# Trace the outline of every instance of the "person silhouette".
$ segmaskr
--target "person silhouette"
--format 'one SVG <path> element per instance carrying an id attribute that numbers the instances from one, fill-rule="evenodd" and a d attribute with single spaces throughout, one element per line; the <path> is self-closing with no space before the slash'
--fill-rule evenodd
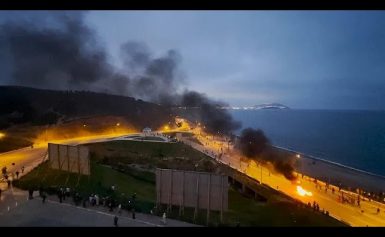
<path id="1" fill-rule="evenodd" d="M 114 219 L 114 226 L 117 227 L 118 227 L 118 218 L 115 214 Z"/>

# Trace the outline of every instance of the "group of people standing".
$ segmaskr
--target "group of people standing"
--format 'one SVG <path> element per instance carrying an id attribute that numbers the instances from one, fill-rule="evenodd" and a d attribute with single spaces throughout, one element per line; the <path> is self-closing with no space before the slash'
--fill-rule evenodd
<path id="1" fill-rule="evenodd" d="M 7 173 L 7 168 L 5 165 L 2 169 L 2 175 L 4 179 L 7 183 L 7 187 L 10 188 L 13 180 L 15 179 L 15 175 L 16 175 L 16 179 L 20 178 L 19 177 L 20 172 L 18 171 L 17 170 L 14 174 L 13 172 L 9 175 L 8 171 Z M 22 166 L 21 171 L 21 173 L 24 173 L 24 166 Z M 0 188 L 0 196 L 1 198 L 1 193 L 2 191 Z M 13 167 L 15 164 L 16 163 L 12 163 Z M 10 176 L 11 176 L 12 179 L 10 179 Z"/>
<path id="2" fill-rule="evenodd" d="M 100 206 L 107 207 L 111 213 L 115 209 L 113 208 L 118 208 L 117 213 L 120 215 L 122 211 L 122 204 L 117 202 L 112 196 L 108 196 L 104 197 L 98 195 L 98 194 L 94 193 L 88 196 L 81 196 L 76 190 L 72 190 L 68 187 L 61 187 L 57 189 L 57 195 L 60 202 L 61 203 L 67 198 L 73 197 L 73 202 L 74 200 L 75 205 L 79 205 L 82 200 L 83 207 L 87 207 L 87 204 L 93 206 Z M 126 208 L 132 212 L 132 218 L 135 219 L 135 212 L 136 194 L 135 192 L 128 201 Z M 39 189 L 39 195 L 42 199 L 42 203 L 45 203 L 47 196 L 47 191 L 40 186 Z M 33 199 L 33 193 L 34 191 L 32 187 L 29 191 L 29 199 Z M 118 218 L 115 214 L 114 219 L 114 225 L 118 227 Z M 116 189 L 113 186 L 112 190 Z M 1 190 L 0 193 L 1 195 Z"/>
<path id="3" fill-rule="evenodd" d="M 17 170 L 15 173 L 11 172 L 9 177 L 9 173 L 7 172 L 7 168 L 5 165 L 2 169 L 2 174 L 3 178 L 7 181 L 8 185 L 9 188 L 11 181 L 10 179 L 9 179 L 11 175 L 13 181 L 15 179 L 15 175 L 16 175 L 16 179 L 20 178 L 19 177 L 20 172 Z M 21 173 L 25 173 L 24 172 L 25 167 L 23 166 L 22 165 L 21 172 Z M 15 166 L 15 163 L 12 163 L 13 166 Z"/>
<path id="4" fill-rule="evenodd" d="M 71 193 L 71 189 L 68 187 L 65 188 L 61 187 L 58 191 L 58 197 L 61 204 L 64 199 L 65 201 L 66 196 L 67 197 L 69 198 Z"/>

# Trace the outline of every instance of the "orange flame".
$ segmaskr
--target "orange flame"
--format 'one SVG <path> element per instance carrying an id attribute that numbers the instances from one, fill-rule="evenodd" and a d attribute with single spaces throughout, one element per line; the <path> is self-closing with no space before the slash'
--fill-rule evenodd
<path id="1" fill-rule="evenodd" d="M 307 191 L 300 186 L 297 186 L 297 193 L 301 196 L 311 196 L 313 195 L 312 192 Z"/>

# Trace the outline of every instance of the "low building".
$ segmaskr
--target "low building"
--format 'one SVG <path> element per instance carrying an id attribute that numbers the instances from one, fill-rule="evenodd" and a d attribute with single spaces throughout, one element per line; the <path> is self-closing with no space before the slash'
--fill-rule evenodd
<path id="1" fill-rule="evenodd" d="M 142 135 L 144 136 L 148 136 L 152 134 L 152 132 L 151 128 L 147 127 L 145 127 L 142 131 Z"/>

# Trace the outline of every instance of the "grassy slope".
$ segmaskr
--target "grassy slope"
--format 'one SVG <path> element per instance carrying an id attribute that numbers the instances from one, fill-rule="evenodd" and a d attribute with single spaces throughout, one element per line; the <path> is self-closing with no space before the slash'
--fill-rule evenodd
<path id="1" fill-rule="evenodd" d="M 149 168 L 155 168 L 153 167 L 176 169 L 189 170 L 206 171 L 213 171 L 217 166 L 209 157 L 202 153 L 197 151 L 189 146 L 179 143 L 157 143 L 134 141 L 112 141 L 114 142 L 97 143 L 89 145 L 92 156 L 94 160 L 110 164 L 116 164 L 120 163 L 125 164 L 139 164 L 149 166 Z M 197 168 L 194 166 L 198 164 Z"/>
<path id="2" fill-rule="evenodd" d="M 8 136 L 1 139 L 0 140 L 0 153 L 9 151 L 25 147 L 29 146 L 33 143 L 29 140 L 20 138 L 18 137 Z"/>
<path id="3" fill-rule="evenodd" d="M 39 130 L 38 126 L 32 127 L 34 126 L 25 125 L 21 126 L 15 126 L 10 128 L 6 130 L 1 130 L 1 132 L 6 134 L 6 136 L 0 139 L 0 153 L 9 151 L 25 147 L 30 146 L 36 135 Z"/>

